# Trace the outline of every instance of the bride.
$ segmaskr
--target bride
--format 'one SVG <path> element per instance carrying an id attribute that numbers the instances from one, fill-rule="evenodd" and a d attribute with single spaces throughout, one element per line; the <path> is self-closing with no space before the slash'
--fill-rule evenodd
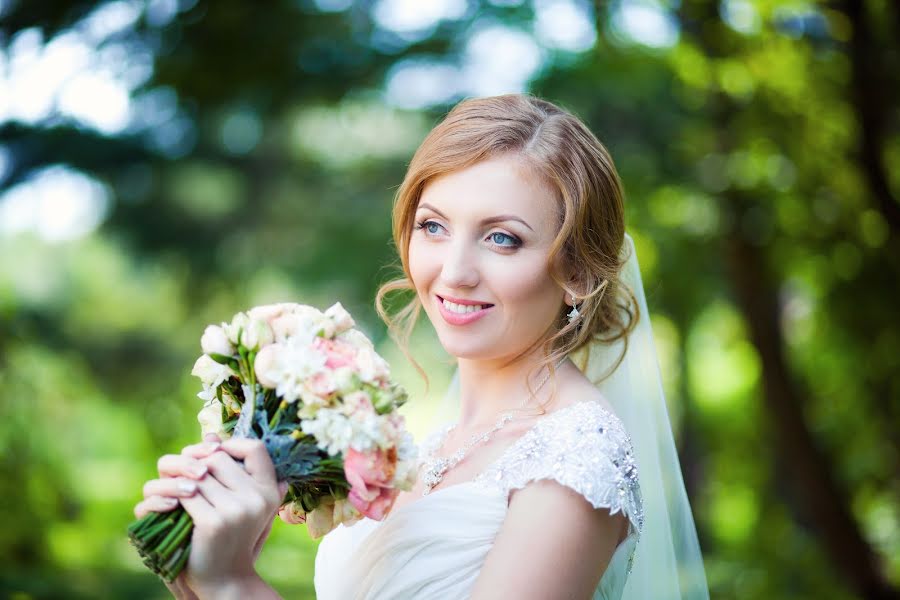
<path id="1" fill-rule="evenodd" d="M 449 393 L 451 422 L 436 426 L 420 444 L 421 464 L 416 487 L 399 495 L 384 520 L 362 519 L 351 526 L 340 525 L 323 538 L 316 557 L 314 582 L 319 600 L 413 598 L 708 598 L 702 559 L 667 416 L 635 250 L 625 230 L 622 187 L 608 151 L 578 118 L 550 103 L 524 94 L 461 101 L 430 133 L 414 155 L 395 202 L 392 225 L 405 276 L 380 288 L 375 305 L 406 353 L 409 332 L 423 309 L 458 369 Z M 169 588 L 178 598 L 279 597 L 256 574 L 253 566 L 284 492 L 259 441 L 212 439 L 159 460 L 160 479 L 149 481 L 134 514 L 169 510 L 180 502 L 195 520 L 192 551 L 186 571 Z M 415 292 L 412 302 L 393 318 L 381 308 L 386 293 L 405 289 Z M 282 507 L 281 518 L 292 523 L 291 510 Z"/>

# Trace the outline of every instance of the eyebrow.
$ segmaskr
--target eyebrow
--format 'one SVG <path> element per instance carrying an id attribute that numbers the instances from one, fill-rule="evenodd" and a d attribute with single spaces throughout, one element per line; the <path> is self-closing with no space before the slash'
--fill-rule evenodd
<path id="1" fill-rule="evenodd" d="M 479 224 L 483 225 L 506 221 L 517 221 L 526 226 L 529 230 L 534 231 L 530 225 L 518 216 L 512 215 L 498 215 L 482 219 Z M 441 217 L 446 219 L 447 217 L 442 213 L 431 205 L 427 203 L 421 203 L 416 210 L 426 208 L 437 214 Z"/>

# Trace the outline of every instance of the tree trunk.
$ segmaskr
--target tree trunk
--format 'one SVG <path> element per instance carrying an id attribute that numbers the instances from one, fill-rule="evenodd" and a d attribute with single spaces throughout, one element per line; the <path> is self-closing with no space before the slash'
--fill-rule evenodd
<path id="1" fill-rule="evenodd" d="M 831 463 L 817 446 L 803 416 L 803 407 L 808 400 L 793 382 L 784 358 L 776 289 L 767 273 L 760 248 L 752 245 L 739 234 L 728 236 L 725 242 L 727 259 L 734 290 L 750 331 L 750 336 L 761 357 L 764 405 L 775 433 L 778 455 L 784 459 L 784 466 L 791 479 L 788 483 L 820 538 L 831 561 L 862 597 L 873 599 L 896 599 L 900 597 L 883 576 L 884 570 L 877 555 L 862 535 L 849 509 L 848 495 L 839 486 L 833 477 Z M 729 203 L 738 207 L 742 202 L 732 196 Z"/>
<path id="2" fill-rule="evenodd" d="M 851 99 L 860 129 L 858 161 L 877 208 L 889 226 L 894 237 L 900 235 L 900 204 L 892 193 L 882 158 L 884 143 L 884 134 L 888 121 L 887 117 L 891 91 L 889 79 L 884 72 L 881 52 L 875 46 L 874 33 L 868 23 L 862 0 L 846 0 L 840 3 L 840 10 L 845 13 L 852 25 L 852 35 L 848 50 L 852 70 Z"/>

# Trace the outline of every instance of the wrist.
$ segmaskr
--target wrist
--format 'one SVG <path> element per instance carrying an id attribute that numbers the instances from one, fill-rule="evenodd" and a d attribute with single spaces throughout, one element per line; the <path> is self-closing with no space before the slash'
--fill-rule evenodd
<path id="1" fill-rule="evenodd" d="M 269 590 L 274 594 L 273 590 L 262 580 L 256 572 L 253 571 L 249 573 L 218 580 L 213 582 L 198 584 L 195 588 L 199 600 L 241 600 L 247 598 L 276 598 L 279 596 L 265 594 L 264 590 Z"/>

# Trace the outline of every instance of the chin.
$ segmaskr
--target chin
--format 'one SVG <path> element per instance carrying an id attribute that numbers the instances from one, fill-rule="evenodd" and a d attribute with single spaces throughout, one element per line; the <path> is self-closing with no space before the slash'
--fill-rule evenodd
<path id="1" fill-rule="evenodd" d="M 495 347 L 489 343 L 486 344 L 483 336 L 470 336 L 474 339 L 449 339 L 439 336 L 439 340 L 444 350 L 450 355 L 458 359 L 487 359 L 494 358 L 502 353 L 500 348 Z"/>
<path id="2" fill-rule="evenodd" d="M 447 336 L 438 334 L 438 337 L 441 345 L 445 352 L 452 356 L 459 358 L 470 358 L 474 355 L 480 354 L 483 350 L 482 344 L 478 340 L 472 339 L 460 339 L 455 336 Z"/>

